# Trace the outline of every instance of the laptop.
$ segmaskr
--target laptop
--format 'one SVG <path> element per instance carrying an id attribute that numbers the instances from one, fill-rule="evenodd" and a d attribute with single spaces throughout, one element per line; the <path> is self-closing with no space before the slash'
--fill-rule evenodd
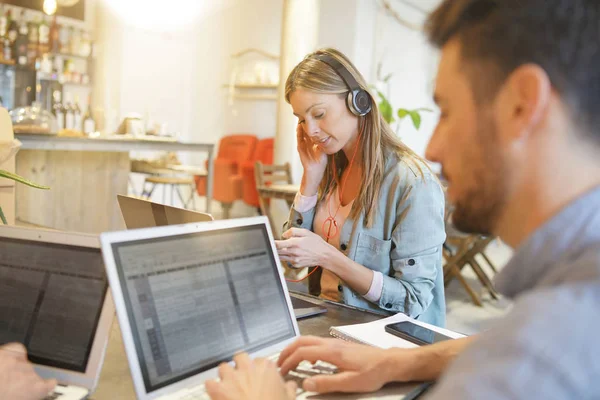
<path id="1" fill-rule="evenodd" d="M 108 287 L 98 236 L 0 225 L 0 344 L 19 342 L 26 346 L 29 358 L 38 374 L 47 379 L 54 378 L 60 383 L 48 398 L 63 400 L 78 400 L 86 398 L 97 386 L 115 310 Z"/>
<path id="2" fill-rule="evenodd" d="M 119 204 L 127 229 L 136 229 L 199 222 L 213 221 L 212 215 L 179 208 L 163 205 L 145 200 L 121 195 L 117 195 Z M 311 317 L 327 312 L 327 309 L 312 302 L 293 297 L 292 302 L 296 318 L 299 319 Z"/>
<path id="3" fill-rule="evenodd" d="M 266 216 L 243 219 L 223 220 L 207 223 L 172 226 L 101 234 L 102 249 L 137 398 L 141 400 L 205 399 L 204 381 L 218 377 L 218 364 L 231 360 L 234 354 L 245 350 L 253 357 L 277 358 L 281 350 L 300 335 L 268 222 Z M 383 391 L 372 398 L 400 399 L 415 386 L 394 388 L 387 396 Z M 313 398 L 311 393 L 300 393 L 298 399 Z M 364 400 L 370 396 L 356 395 Z"/>
<path id="4" fill-rule="evenodd" d="M 212 221 L 213 217 L 209 214 L 189 210 L 156 203 L 147 200 L 121 195 L 117 195 L 119 206 L 127 229 L 136 229 L 170 225 L 174 225 L 190 223 Z"/>

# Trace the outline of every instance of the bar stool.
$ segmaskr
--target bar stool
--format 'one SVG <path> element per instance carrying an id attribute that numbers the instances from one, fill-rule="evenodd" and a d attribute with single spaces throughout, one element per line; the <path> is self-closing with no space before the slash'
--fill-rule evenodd
<path id="1" fill-rule="evenodd" d="M 177 193 L 179 199 L 185 208 L 187 209 L 191 201 L 193 209 L 196 209 L 195 198 L 194 194 L 195 190 L 195 183 L 193 177 L 163 176 L 159 175 L 157 176 L 150 176 L 145 179 L 142 192 L 141 197 L 146 199 L 150 199 L 157 185 L 163 185 L 163 204 L 166 204 L 166 195 L 168 187 L 170 186 L 170 203 L 168 204 L 174 205 L 174 193 Z M 191 193 L 190 198 L 186 201 L 184 199 L 180 189 L 181 186 L 186 186 L 190 187 Z M 148 189 L 147 184 L 151 185 Z"/>

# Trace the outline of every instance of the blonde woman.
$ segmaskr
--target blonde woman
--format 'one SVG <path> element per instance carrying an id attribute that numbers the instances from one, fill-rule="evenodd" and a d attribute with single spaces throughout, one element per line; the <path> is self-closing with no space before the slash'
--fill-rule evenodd
<path id="1" fill-rule="evenodd" d="M 298 150 L 304 170 L 300 190 L 296 197 L 282 241 L 276 241 L 280 258 L 296 268 L 309 267 L 309 291 L 324 298 L 362 308 L 400 312 L 419 320 L 441 326 L 445 326 L 445 306 L 442 264 L 442 245 L 445 239 L 444 220 L 444 196 L 440 184 L 423 160 L 400 141 L 382 117 L 361 75 L 343 54 L 333 49 L 323 49 L 309 55 L 290 73 L 285 86 L 285 95 L 299 121 L 297 129 Z"/>

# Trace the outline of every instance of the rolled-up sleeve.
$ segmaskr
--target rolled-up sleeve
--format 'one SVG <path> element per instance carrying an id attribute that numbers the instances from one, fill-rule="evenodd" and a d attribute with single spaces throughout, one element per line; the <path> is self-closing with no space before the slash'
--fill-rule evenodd
<path id="1" fill-rule="evenodd" d="M 289 229 L 293 227 L 297 228 L 301 228 L 305 229 L 312 230 L 313 221 L 315 216 L 316 208 L 312 201 L 308 200 L 310 197 L 304 197 L 302 207 L 297 207 L 302 210 L 302 212 L 297 210 L 295 207 L 296 204 L 293 205 L 290 211 L 288 219 L 284 224 L 284 231 Z M 300 194 L 297 194 L 295 204 L 299 199 Z M 307 204 L 312 205 L 309 209 L 305 210 Z"/>
<path id="2" fill-rule="evenodd" d="M 392 244 L 390 254 L 392 269 L 389 276 L 384 276 L 383 289 L 378 304 L 381 308 L 396 312 L 402 312 L 415 319 L 427 309 L 433 300 L 433 291 L 437 275 L 441 272 L 441 249 L 446 237 L 444 226 L 444 210 L 445 206 L 444 195 L 439 183 L 433 176 L 426 174 L 424 178 L 418 177 L 405 191 L 398 204 L 396 215 L 396 221 L 392 234 Z"/>

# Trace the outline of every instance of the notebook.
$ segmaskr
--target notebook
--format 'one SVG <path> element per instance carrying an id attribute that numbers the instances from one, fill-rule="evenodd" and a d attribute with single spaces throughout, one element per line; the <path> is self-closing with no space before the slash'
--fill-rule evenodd
<path id="1" fill-rule="evenodd" d="M 114 306 L 111 298 L 99 244 L 98 236 L 0 225 L 0 322 L 0 344 L 19 341 L 28 349 L 28 356 L 38 374 L 46 379 L 55 378 L 59 383 L 50 398 L 60 400 L 79 400 L 87 397 L 97 385 L 114 315 Z"/>
<path id="2" fill-rule="evenodd" d="M 452 338 L 459 338 L 464 337 L 464 335 L 410 318 L 404 314 L 399 313 L 393 316 L 367 323 L 333 327 L 330 328 L 330 335 L 344 340 L 368 345 L 385 349 L 394 347 L 407 348 L 419 347 L 417 345 L 389 333 L 385 332 L 385 326 L 389 324 L 405 321 L 409 321 L 413 323 L 443 334 Z"/>

